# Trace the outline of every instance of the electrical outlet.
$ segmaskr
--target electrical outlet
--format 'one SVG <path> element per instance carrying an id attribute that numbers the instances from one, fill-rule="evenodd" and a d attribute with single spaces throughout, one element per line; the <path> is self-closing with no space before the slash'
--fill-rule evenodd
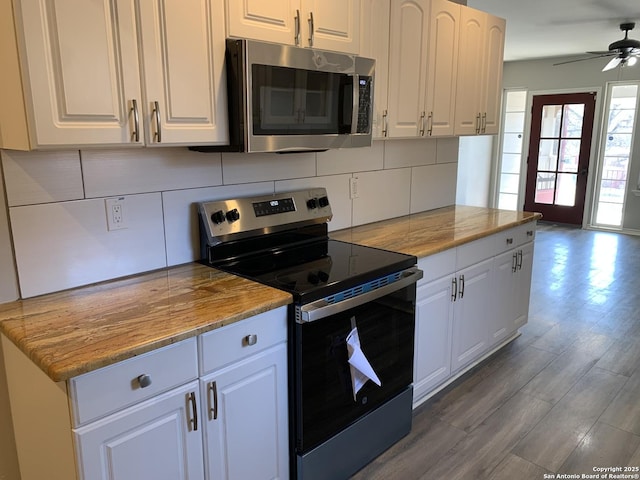
<path id="1" fill-rule="evenodd" d="M 105 199 L 105 204 L 107 219 L 107 227 L 108 231 L 123 229 L 127 229 L 125 209 L 125 197 L 118 197 L 114 198 Z"/>
<path id="2" fill-rule="evenodd" d="M 358 186 L 359 188 L 358 182 L 359 184 L 358 177 L 351 177 L 350 180 L 350 199 L 354 199 L 359 197 Z"/>

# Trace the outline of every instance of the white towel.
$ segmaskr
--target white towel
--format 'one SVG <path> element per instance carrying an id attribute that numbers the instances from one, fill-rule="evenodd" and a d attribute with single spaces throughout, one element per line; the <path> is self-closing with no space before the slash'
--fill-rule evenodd
<path id="1" fill-rule="evenodd" d="M 347 337 L 347 346 L 353 390 L 353 397 L 356 402 L 356 396 L 358 392 L 367 381 L 371 380 L 379 386 L 381 386 L 381 382 L 361 349 L 357 327 L 354 326 L 355 322 L 352 321 L 353 328 Z"/>

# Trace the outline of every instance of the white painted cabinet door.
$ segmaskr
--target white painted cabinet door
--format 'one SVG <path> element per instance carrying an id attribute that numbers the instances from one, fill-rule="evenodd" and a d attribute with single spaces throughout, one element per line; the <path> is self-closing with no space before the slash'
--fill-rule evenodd
<path id="1" fill-rule="evenodd" d="M 453 314 L 452 287 L 452 277 L 448 276 L 423 285 L 417 288 L 415 339 L 414 374 L 414 402 L 422 397 L 444 380 L 449 377 L 451 370 L 451 341 Z"/>
<path id="2" fill-rule="evenodd" d="M 223 75 L 225 40 L 222 3 L 212 0 L 141 0 L 139 4 L 142 47 L 142 60 L 145 96 L 143 109 L 146 140 L 148 145 L 177 144 L 186 145 L 228 143 L 225 94 L 226 86 Z"/>
<path id="3" fill-rule="evenodd" d="M 278 479 L 289 479 L 287 373 L 286 343 L 281 343 L 202 378 L 202 395 L 207 397 L 206 414 L 204 419 L 207 478 L 211 480 Z"/>
<path id="4" fill-rule="evenodd" d="M 399 0 L 391 2 L 390 33 L 388 115 L 388 137 L 415 137 L 421 135 L 421 131 L 425 129 L 426 115 L 424 111 L 429 34 L 428 30 L 430 10 L 430 0 Z"/>
<path id="5" fill-rule="evenodd" d="M 301 20 L 302 28 L 302 46 L 347 53 L 358 54 L 360 49 L 360 0 L 302 0 L 302 16 Z"/>
<path id="6" fill-rule="evenodd" d="M 519 269 L 516 284 L 516 296 L 517 300 L 516 305 L 515 314 L 512 326 L 512 332 L 523 326 L 527 323 L 532 279 L 534 246 L 534 242 L 524 244 L 521 248 L 521 257 L 519 261 Z"/>
<path id="7" fill-rule="evenodd" d="M 458 50 L 460 23 L 460 5 L 447 0 L 432 0 L 430 19 L 428 60 L 426 90 L 426 104 L 425 108 L 427 115 L 425 136 L 450 136 L 454 135 L 456 84 L 458 65 Z"/>
<path id="8" fill-rule="evenodd" d="M 465 6 L 461 11 L 461 25 L 458 62 L 458 74 L 456 90 L 455 135 L 474 135 L 478 133 L 481 123 L 480 103 L 484 55 L 485 28 L 487 15 L 483 12 Z"/>
<path id="9" fill-rule="evenodd" d="M 26 73 L 31 103 L 27 108 L 31 114 L 30 122 L 34 125 L 31 143 L 35 148 L 62 145 L 88 145 L 143 144 L 142 134 L 136 139 L 133 134 L 135 126 L 133 109 L 134 100 L 141 109 L 141 98 L 134 2 L 127 0 L 72 0 L 44 2 L 39 0 L 21 0 L 15 4 L 22 29 L 27 69 Z"/>
<path id="10" fill-rule="evenodd" d="M 362 0 L 360 18 L 360 56 L 376 59 L 372 130 L 373 138 L 383 138 L 386 134 L 386 121 L 389 67 L 389 26 L 390 0 Z"/>
<path id="11" fill-rule="evenodd" d="M 491 258 L 459 271 L 457 278 L 457 297 L 454 308 L 452 351 L 452 373 L 468 364 L 486 351 L 489 345 L 489 333 L 490 317 L 493 312 L 492 308 L 494 304 L 493 265 L 495 259 Z"/>
<path id="12" fill-rule="evenodd" d="M 296 15 L 301 9 L 300 0 L 226 0 L 226 24 L 228 36 L 253 39 L 291 45 L 296 45 L 296 34 L 301 26 L 296 19 Z M 297 38 L 301 39 L 301 32 Z"/>
<path id="13" fill-rule="evenodd" d="M 495 303 L 498 307 L 495 312 L 491 322 L 491 333 L 490 344 L 496 344 L 507 337 L 514 329 L 514 321 L 517 315 L 518 303 L 518 289 L 517 285 L 518 273 L 518 250 L 514 249 L 503 253 L 495 257 L 495 273 L 494 277 L 495 289 Z"/>
<path id="14" fill-rule="evenodd" d="M 483 63 L 482 90 L 483 97 L 480 109 L 483 115 L 482 122 L 482 134 L 498 134 L 501 109 L 503 67 L 504 47 L 506 24 L 505 20 L 491 15 L 487 15 L 485 43 L 485 58 Z"/>
<path id="15" fill-rule="evenodd" d="M 195 401 L 196 414 L 199 407 L 198 382 L 194 381 L 182 387 L 175 389 L 83 427 L 74 430 L 80 476 L 84 480 L 191 480 L 204 478 L 204 469 L 201 428 L 203 423 L 198 422 L 197 430 L 193 421 L 195 417 L 193 410 Z"/>

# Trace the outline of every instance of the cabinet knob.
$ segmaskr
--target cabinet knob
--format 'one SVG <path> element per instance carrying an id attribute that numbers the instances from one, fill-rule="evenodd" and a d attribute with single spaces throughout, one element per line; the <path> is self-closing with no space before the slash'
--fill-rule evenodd
<path id="1" fill-rule="evenodd" d="M 151 385 L 152 381 L 150 376 L 146 374 L 142 374 L 137 377 L 138 383 L 140 387 L 141 388 L 145 388 Z"/>
<path id="2" fill-rule="evenodd" d="M 246 346 L 251 346 L 256 344 L 258 339 L 256 334 L 248 334 L 250 335 L 246 335 L 243 339 L 243 344 Z"/>
<path id="3" fill-rule="evenodd" d="M 528 230 L 526 233 L 528 237 L 532 237 L 534 233 L 533 230 Z"/>
<path id="4" fill-rule="evenodd" d="M 506 239 L 507 246 L 508 245 L 514 244 L 513 243 L 513 238 L 510 237 Z"/>

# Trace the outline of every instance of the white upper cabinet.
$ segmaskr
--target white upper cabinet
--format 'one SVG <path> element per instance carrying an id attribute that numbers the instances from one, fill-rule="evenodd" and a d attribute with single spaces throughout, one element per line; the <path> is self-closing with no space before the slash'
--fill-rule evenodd
<path id="1" fill-rule="evenodd" d="M 389 60 L 389 28 L 390 0 L 362 0 L 360 18 L 360 56 L 376 59 L 376 67 L 372 128 L 373 138 L 381 138 L 386 135 L 388 84 Z"/>
<path id="2" fill-rule="evenodd" d="M 458 54 L 460 5 L 444 0 L 409 0 L 400 2 L 392 2 L 391 11 L 388 111 L 388 137 L 420 137 L 444 135 L 453 135 Z"/>
<path id="3" fill-rule="evenodd" d="M 426 83 L 427 58 L 429 35 L 430 0 L 401 0 L 392 2 L 390 18 L 388 118 L 387 116 L 388 137 L 412 137 L 419 136 L 426 120 L 426 115 L 424 110 Z"/>
<path id="4" fill-rule="evenodd" d="M 26 86 L 31 95 L 26 98 L 33 128 L 30 134 L 32 147 L 43 147 L 60 145 L 117 144 L 143 144 L 143 137 L 134 138 L 135 124 L 133 106 L 137 105 L 139 115 L 142 101 L 138 63 L 137 31 L 133 1 L 125 0 L 100 0 L 93 2 L 74 0 L 43 2 L 36 0 L 22 0 L 15 3 L 21 20 L 25 51 L 22 57 L 28 73 Z"/>
<path id="5" fill-rule="evenodd" d="M 93 145 L 99 146 L 122 145 L 164 144 L 224 143 L 228 136 L 224 122 L 226 107 L 221 92 L 224 56 L 223 6 L 212 0 L 167 0 L 155 2 L 148 0 L 99 0 L 92 2 L 81 0 L 50 1 L 16 0 L 16 27 L 23 69 L 21 80 L 24 86 L 24 92 L 28 134 L 28 141 L 12 147 L 23 149 Z M 9 113 L 1 112 L 3 125 Z M 10 112 L 19 118 L 21 112 Z M 12 146 L 4 139 L 4 147 Z M 9 72 L 15 78 L 19 72 Z"/>
<path id="6" fill-rule="evenodd" d="M 359 20 L 360 4 L 361 0 L 275 0 L 267 2 L 260 0 L 226 0 L 227 14 L 227 31 L 229 36 L 254 39 L 292 45 L 357 54 L 360 48 Z"/>
<path id="7" fill-rule="evenodd" d="M 501 94 L 504 39 L 506 24 L 504 20 L 474 9 L 466 7 L 461 9 L 461 27 L 458 62 L 458 78 L 456 99 L 455 128 L 455 135 L 495 134 L 498 130 Z"/>
<path id="8" fill-rule="evenodd" d="M 460 5 L 446 0 L 432 0 L 430 20 L 428 65 L 427 70 L 427 85 L 425 110 L 427 115 L 425 136 L 438 136 L 445 135 L 452 136 L 454 132 L 455 101 L 458 63 Z"/>
<path id="9" fill-rule="evenodd" d="M 209 0 L 162 0 L 156 1 L 144 0 L 139 3 L 142 46 L 142 61 L 144 76 L 144 125 L 147 144 L 203 144 L 225 139 L 227 135 L 226 103 L 220 83 L 223 82 L 222 69 L 224 61 L 225 36 L 220 19 L 223 14 L 220 2 Z"/>

